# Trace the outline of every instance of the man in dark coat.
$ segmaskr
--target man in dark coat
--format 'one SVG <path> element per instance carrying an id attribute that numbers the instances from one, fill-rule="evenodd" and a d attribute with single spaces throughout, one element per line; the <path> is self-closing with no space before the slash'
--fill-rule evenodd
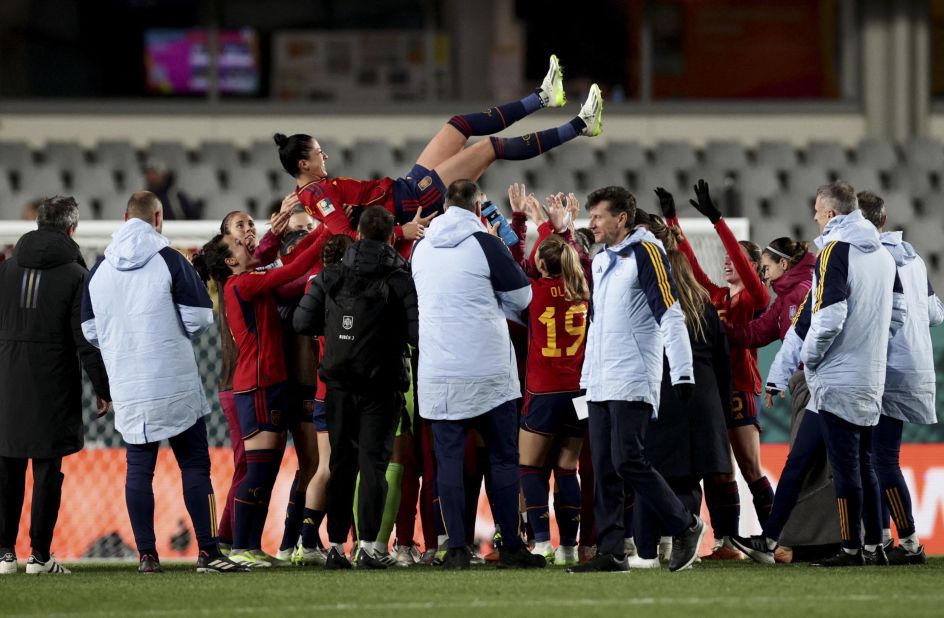
<path id="1" fill-rule="evenodd" d="M 0 262 L 0 370 L 0 575 L 17 572 L 15 545 L 24 497 L 27 463 L 32 459 L 34 481 L 30 533 L 32 552 L 26 566 L 26 573 L 68 573 L 49 553 L 60 502 L 63 476 L 60 470 L 62 458 L 83 448 L 82 392 L 80 359 L 95 388 L 100 416 L 107 412 L 110 395 L 106 370 L 98 350 L 84 339 L 80 323 L 80 307 L 85 277 L 88 272 L 77 244 L 72 240 L 78 221 L 78 207 L 73 197 L 56 197 L 45 200 L 39 208 L 38 229 L 24 235 L 17 243 L 13 259 Z"/>

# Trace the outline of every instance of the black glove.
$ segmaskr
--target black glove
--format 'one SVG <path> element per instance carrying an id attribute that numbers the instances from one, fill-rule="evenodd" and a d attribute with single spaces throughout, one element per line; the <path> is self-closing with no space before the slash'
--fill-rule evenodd
<path id="1" fill-rule="evenodd" d="M 661 187 L 656 187 L 655 192 L 659 200 L 663 217 L 667 219 L 676 217 L 676 209 L 673 195 Z"/>
<path id="2" fill-rule="evenodd" d="M 681 383 L 673 385 L 676 394 L 679 399 L 684 402 L 690 401 L 694 394 L 695 386 L 693 383 Z"/>
<path id="3" fill-rule="evenodd" d="M 697 200 L 689 200 L 693 207 L 706 217 L 714 224 L 718 222 L 722 217 L 721 213 L 713 203 L 709 194 L 709 189 L 708 185 L 703 179 L 699 179 L 694 188 Z"/>

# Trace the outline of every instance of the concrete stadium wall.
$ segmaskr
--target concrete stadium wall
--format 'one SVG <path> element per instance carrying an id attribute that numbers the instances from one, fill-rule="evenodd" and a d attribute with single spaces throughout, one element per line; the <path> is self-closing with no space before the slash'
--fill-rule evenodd
<path id="1" fill-rule="evenodd" d="M 152 140 L 177 140 L 194 147 L 202 140 L 229 140 L 244 145 L 255 139 L 268 139 L 276 131 L 288 134 L 300 132 L 338 141 L 344 146 L 357 139 L 386 139 L 396 144 L 409 139 L 432 137 L 448 118 L 450 112 L 438 113 L 381 115 L 377 114 L 255 114 L 251 115 L 129 114 L 72 113 L 68 114 L 28 113 L 0 115 L 0 140 L 25 140 L 37 148 L 50 140 L 75 140 L 88 147 L 101 139 L 129 139 L 141 146 Z M 648 144 L 667 139 L 684 139 L 700 144 L 709 139 L 737 139 L 750 146 L 759 139 L 783 139 L 800 146 L 812 139 L 836 140 L 850 146 L 867 134 L 866 119 L 862 113 L 782 113 L 715 113 L 605 114 L 601 143 L 609 139 L 636 140 Z M 561 125 L 573 116 L 543 111 L 526 119 L 504 133 L 514 135 Z M 944 133 L 943 118 L 939 123 L 939 132 Z M 468 111 L 457 104 L 457 111 Z"/>

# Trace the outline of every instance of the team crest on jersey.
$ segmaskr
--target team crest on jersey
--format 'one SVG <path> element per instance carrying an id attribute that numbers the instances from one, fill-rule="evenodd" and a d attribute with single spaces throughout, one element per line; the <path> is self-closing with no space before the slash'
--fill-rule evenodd
<path id="1" fill-rule="evenodd" d="M 317 202 L 317 206 L 321 212 L 323 216 L 327 216 L 335 211 L 335 208 L 329 198 L 325 198 Z"/>
<path id="2" fill-rule="evenodd" d="M 352 329 L 353 325 L 353 320 L 354 320 L 353 316 L 348 316 L 346 315 L 342 317 L 342 327 L 346 330 Z"/>
<path id="3" fill-rule="evenodd" d="M 791 322 L 793 321 L 796 315 L 798 309 L 797 305 L 791 305 L 789 309 L 789 318 Z"/>
<path id="4" fill-rule="evenodd" d="M 418 188 L 422 191 L 426 190 L 430 186 L 432 182 L 431 176 L 426 176 L 420 180 L 418 184 Z"/>
<path id="5" fill-rule="evenodd" d="M 282 422 L 282 412 L 279 410 L 271 410 L 270 415 L 271 423 L 275 426 L 280 426 Z"/>

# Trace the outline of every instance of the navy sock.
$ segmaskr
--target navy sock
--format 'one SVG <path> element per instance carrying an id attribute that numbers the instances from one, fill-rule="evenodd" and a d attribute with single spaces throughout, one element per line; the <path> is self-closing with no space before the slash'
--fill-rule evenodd
<path id="1" fill-rule="evenodd" d="M 500 131 L 544 106 L 539 95 L 539 89 L 535 91 L 520 100 L 493 107 L 484 112 L 474 113 L 454 116 L 447 122 L 467 138 L 471 136 L 491 135 Z"/>
<path id="2" fill-rule="evenodd" d="M 724 482 L 713 481 L 708 483 L 710 489 L 706 493 L 706 499 L 711 519 L 711 523 L 716 539 L 737 534 L 738 530 L 740 507 L 738 487 L 736 481 Z"/>
<path id="3" fill-rule="evenodd" d="M 766 526 L 773 505 L 774 497 L 774 492 L 766 476 L 762 476 L 761 478 L 749 484 L 749 488 L 752 494 L 752 498 L 754 506 L 759 522 L 762 527 Z"/>
<path id="4" fill-rule="evenodd" d="M 322 547 L 320 535 L 320 528 L 326 512 L 313 509 L 304 508 L 304 514 L 302 524 L 302 530 L 301 534 L 303 548 L 312 549 Z"/>
<path id="5" fill-rule="evenodd" d="M 280 550 L 285 550 L 295 546 L 299 538 L 302 522 L 304 507 L 305 491 L 298 492 L 298 484 L 300 471 L 296 471 L 290 491 L 288 506 L 287 504 L 284 526 L 284 531 L 280 546 Z"/>
<path id="6" fill-rule="evenodd" d="M 580 522 L 581 497 L 579 484 L 576 469 L 566 469 L 555 467 L 554 474 L 557 491 L 555 495 L 555 512 L 560 538 L 560 546 L 576 546 L 577 538 Z"/>
<path id="7" fill-rule="evenodd" d="M 241 549 L 261 550 L 261 537 L 267 513 L 268 505 L 274 479 L 272 463 L 278 451 L 267 449 L 246 452 L 247 466 L 246 476 L 237 491 L 235 503 L 234 547 Z"/>
<path id="8" fill-rule="evenodd" d="M 528 515 L 527 519 L 534 533 L 534 540 L 538 542 L 548 541 L 550 537 L 548 502 L 549 487 L 547 475 L 544 468 L 532 466 L 520 465 L 519 470 L 520 482 Z"/>
<path id="9" fill-rule="evenodd" d="M 575 118 L 565 124 L 555 129 L 550 129 L 512 138 L 505 138 L 491 137 L 490 139 L 497 159 L 512 160 L 523 160 L 536 157 L 559 145 L 575 138 L 583 131 L 586 125 L 580 118 Z"/>

